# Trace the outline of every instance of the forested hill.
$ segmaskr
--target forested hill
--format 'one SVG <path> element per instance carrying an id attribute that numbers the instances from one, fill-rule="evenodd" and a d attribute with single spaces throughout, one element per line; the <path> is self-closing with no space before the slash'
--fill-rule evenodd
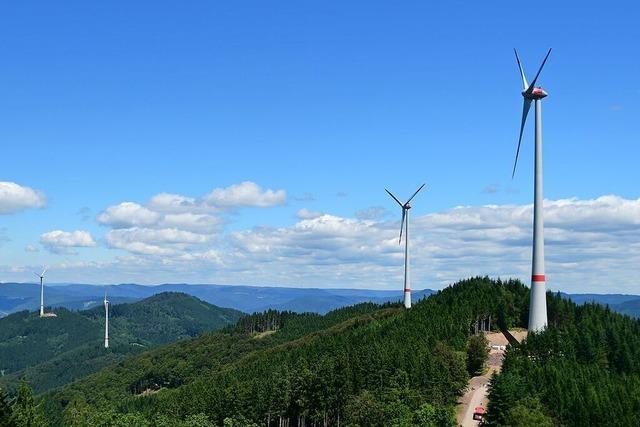
<path id="1" fill-rule="evenodd" d="M 409 311 L 396 304 L 363 304 L 334 311 L 324 315 L 268 312 L 244 318 L 235 329 L 205 334 L 192 340 L 159 348 L 126 360 L 43 396 L 49 419 L 62 425 L 115 425 L 126 422 L 132 425 L 272 425 L 359 425 L 363 426 L 416 425 L 448 425 L 455 423 L 454 407 L 467 382 L 466 349 L 472 325 L 477 317 L 491 314 L 503 327 L 526 326 L 528 289 L 516 281 L 506 283 L 479 278 L 461 282 L 419 302 Z"/>
<path id="2" fill-rule="evenodd" d="M 243 314 L 238 311 L 214 306 L 187 295 L 178 293 L 164 293 L 133 303 L 110 306 L 110 347 L 107 351 L 103 346 L 104 328 L 104 309 L 100 307 L 85 311 L 74 312 L 63 308 L 53 309 L 57 317 L 40 318 L 36 312 L 19 312 L 0 319 L 0 388 L 12 390 L 17 384 L 19 378 L 25 376 L 37 392 L 42 392 L 88 374 L 110 364 L 124 360 L 129 355 L 136 354 L 160 345 L 196 336 L 205 331 L 216 330 L 235 323 Z"/>
<path id="3" fill-rule="evenodd" d="M 597 304 L 577 305 L 555 297 L 549 298 L 550 327 L 541 334 L 531 334 L 523 344 L 507 351 L 501 374 L 492 380 L 488 425 L 525 425 L 548 426 L 555 425 L 578 426 L 625 426 L 640 425 L 638 418 L 640 411 L 640 320 L 621 315 Z M 528 420 L 528 424 L 521 424 L 523 419 Z"/>

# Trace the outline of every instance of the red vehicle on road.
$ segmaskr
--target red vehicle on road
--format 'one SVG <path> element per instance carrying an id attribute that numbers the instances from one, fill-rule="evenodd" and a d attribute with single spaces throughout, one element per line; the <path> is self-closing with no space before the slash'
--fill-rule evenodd
<path id="1" fill-rule="evenodd" d="M 484 408 L 480 406 L 474 409 L 473 418 L 474 420 L 479 421 L 483 421 L 485 413 L 486 412 Z"/>

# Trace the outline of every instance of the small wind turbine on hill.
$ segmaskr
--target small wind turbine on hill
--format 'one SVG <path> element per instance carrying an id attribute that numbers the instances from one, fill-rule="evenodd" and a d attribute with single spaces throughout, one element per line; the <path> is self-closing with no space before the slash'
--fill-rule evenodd
<path id="1" fill-rule="evenodd" d="M 104 345 L 105 349 L 109 347 L 109 302 L 107 298 L 107 291 L 105 290 L 104 304 L 105 312 L 105 328 Z"/>
<path id="2" fill-rule="evenodd" d="M 399 245 L 401 241 L 404 228 L 405 230 L 405 245 L 404 268 L 404 305 L 407 309 L 411 308 L 411 296 L 410 273 L 409 250 L 409 211 L 411 208 L 410 202 L 426 184 L 422 184 L 410 198 L 403 205 L 389 190 L 385 189 L 385 190 L 400 206 L 402 210 L 401 229 L 400 227 Z"/>
<path id="3" fill-rule="evenodd" d="M 514 49 L 523 84 L 523 89 L 521 93 L 524 99 L 519 140 L 512 175 L 513 180 L 517 164 L 523 132 L 529 110 L 532 102 L 535 102 L 535 167 L 534 190 L 533 249 L 530 307 L 528 330 L 539 331 L 547 327 L 546 291 L 546 282 L 544 262 L 544 233 L 543 210 L 543 172 L 542 137 L 541 100 L 548 95 L 541 87 L 534 86 L 551 52 L 550 48 L 532 82 L 528 84 L 516 50 Z"/>
<path id="4" fill-rule="evenodd" d="M 36 273 L 33 273 L 40 278 L 40 308 L 39 313 L 40 317 L 45 317 L 44 308 L 44 289 L 43 282 L 44 276 L 47 270 L 46 266 L 40 274 Z"/>

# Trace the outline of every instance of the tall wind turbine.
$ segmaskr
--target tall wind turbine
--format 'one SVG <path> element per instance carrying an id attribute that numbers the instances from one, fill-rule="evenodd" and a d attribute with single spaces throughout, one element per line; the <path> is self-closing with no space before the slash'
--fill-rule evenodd
<path id="1" fill-rule="evenodd" d="M 528 84 L 516 50 L 514 49 L 523 84 L 522 95 L 524 99 L 522 117 L 519 140 L 512 174 L 514 178 L 524 128 L 531 103 L 535 102 L 535 163 L 534 196 L 533 243 L 532 274 L 531 283 L 530 306 L 528 329 L 532 331 L 540 331 L 547 327 L 546 287 L 544 260 L 544 233 L 543 210 L 543 170 L 541 100 L 548 95 L 541 87 L 534 86 L 551 52 L 550 48 L 532 82 Z"/>
<path id="2" fill-rule="evenodd" d="M 45 317 L 44 308 L 44 290 L 43 281 L 45 273 L 47 270 L 46 266 L 41 273 L 42 274 L 34 273 L 34 274 L 40 278 L 40 317 Z"/>
<path id="3" fill-rule="evenodd" d="M 405 245 L 404 268 L 404 305 L 406 309 L 411 308 L 411 296 L 410 273 L 409 250 L 409 211 L 411 208 L 410 202 L 426 184 L 422 184 L 410 198 L 403 205 L 389 190 L 385 189 L 385 190 L 400 206 L 402 210 L 401 229 L 400 228 L 399 245 L 401 241 L 404 228 L 405 230 Z"/>
<path id="4" fill-rule="evenodd" d="M 107 291 L 105 290 L 104 304 L 105 312 L 105 328 L 104 345 L 105 349 L 109 347 L 109 302 L 107 298 Z"/>

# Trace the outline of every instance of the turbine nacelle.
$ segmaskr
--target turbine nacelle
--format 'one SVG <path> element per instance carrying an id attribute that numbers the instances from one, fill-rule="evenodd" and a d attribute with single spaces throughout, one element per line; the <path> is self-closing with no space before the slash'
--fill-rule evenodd
<path id="1" fill-rule="evenodd" d="M 545 91 L 540 87 L 534 87 L 530 92 L 525 90 L 526 91 L 522 91 L 522 96 L 526 99 L 535 100 L 539 100 L 544 98 L 548 96 L 548 93 Z"/>

